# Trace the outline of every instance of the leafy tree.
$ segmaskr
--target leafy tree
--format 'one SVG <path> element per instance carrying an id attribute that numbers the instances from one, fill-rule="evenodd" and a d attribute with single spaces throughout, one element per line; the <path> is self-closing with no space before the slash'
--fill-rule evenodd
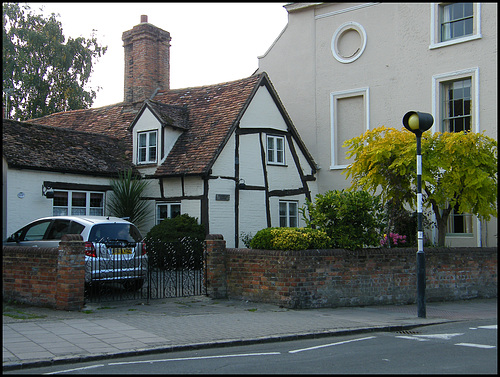
<path id="1" fill-rule="evenodd" d="M 26 5 L 22 7 L 17 3 L 3 3 L 3 102 L 7 107 L 6 116 L 18 120 L 25 120 L 40 117 L 57 112 L 77 109 L 90 108 L 96 96 L 96 91 L 84 89 L 93 71 L 93 63 L 106 52 L 107 48 L 100 46 L 94 36 L 88 39 L 82 37 L 65 39 L 61 23 L 53 12 L 48 19 L 32 12 L 30 7 Z"/>
<path id="2" fill-rule="evenodd" d="M 488 221 L 491 216 L 497 217 L 497 141 L 481 133 L 433 133 L 427 132 L 422 135 L 422 191 L 424 208 L 430 208 L 435 215 L 438 231 L 438 246 L 445 246 L 447 220 L 454 207 L 459 213 L 470 213 L 481 217 Z M 384 202 L 391 200 L 407 204 L 414 208 L 416 204 L 416 145 L 415 136 L 408 131 L 391 128 L 380 127 L 346 141 L 344 146 L 349 148 L 347 155 L 354 158 L 354 162 L 345 170 L 345 174 L 352 179 L 351 189 L 363 189 L 374 192 L 381 187 L 381 197 Z"/>
<path id="3" fill-rule="evenodd" d="M 145 222 L 150 215 L 150 212 L 148 206 L 148 202 L 141 198 L 149 183 L 149 181 L 143 180 L 139 177 L 133 176 L 132 171 L 128 170 L 119 174 L 118 179 L 113 179 L 110 184 L 113 190 L 113 194 L 108 201 L 108 208 L 111 214 L 118 217 L 128 217 L 130 221 L 139 227 Z"/>
<path id="4" fill-rule="evenodd" d="M 316 227 L 326 233 L 331 239 L 334 247 L 349 249 L 353 250 L 367 246 L 378 246 L 384 226 L 383 219 L 383 207 L 378 196 L 373 196 L 365 191 L 336 191 L 328 191 L 323 194 L 317 194 L 314 202 L 306 200 L 306 207 L 301 209 L 303 217 L 308 227 Z M 309 216 L 306 216 L 306 208 Z"/>

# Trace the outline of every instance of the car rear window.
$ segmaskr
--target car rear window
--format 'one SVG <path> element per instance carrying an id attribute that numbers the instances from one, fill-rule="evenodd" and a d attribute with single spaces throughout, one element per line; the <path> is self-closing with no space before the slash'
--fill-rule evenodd
<path id="1" fill-rule="evenodd" d="M 138 242 L 142 240 L 142 236 L 138 230 L 134 225 L 122 223 L 115 223 L 111 224 L 100 224 L 93 226 L 89 235 L 89 242 L 95 242 L 111 240 L 123 240 L 129 242 Z"/>

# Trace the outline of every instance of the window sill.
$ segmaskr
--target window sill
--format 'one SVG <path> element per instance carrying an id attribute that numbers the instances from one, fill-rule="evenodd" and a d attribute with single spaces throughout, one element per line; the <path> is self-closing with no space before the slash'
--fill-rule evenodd
<path id="1" fill-rule="evenodd" d="M 435 49 L 452 45 L 454 45 L 466 42 L 473 40 L 481 39 L 483 35 L 479 34 L 474 35 L 455 39 L 448 40 L 443 42 L 431 43 L 429 47 L 429 49 Z"/>
<path id="2" fill-rule="evenodd" d="M 348 168 L 349 165 L 332 165 L 331 167 L 330 165 L 330 170 L 342 170 Z"/>
<path id="3" fill-rule="evenodd" d="M 284 167 L 288 167 L 288 165 L 287 164 L 273 163 L 268 162 L 267 165 L 270 166 Z"/>
<path id="4" fill-rule="evenodd" d="M 473 238 L 474 234 L 472 233 L 446 233 L 446 237 L 459 238 Z"/>

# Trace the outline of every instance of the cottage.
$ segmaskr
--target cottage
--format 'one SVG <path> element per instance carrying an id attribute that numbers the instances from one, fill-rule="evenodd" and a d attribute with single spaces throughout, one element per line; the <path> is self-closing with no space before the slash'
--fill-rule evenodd
<path id="1" fill-rule="evenodd" d="M 265 72 L 235 81 L 215 85 L 169 90 L 169 33 L 148 23 L 143 15 L 141 23 L 123 34 L 125 53 L 125 102 L 100 108 L 62 112 L 18 124 L 27 130 L 25 136 L 32 139 L 27 144 L 19 143 L 11 145 L 8 154 L 3 156 L 4 170 L 4 237 L 34 218 L 55 213 L 63 206 L 69 214 L 95 214 L 96 194 L 101 195 L 100 207 L 106 213 L 105 204 L 109 189 L 109 180 L 120 171 L 133 168 L 151 182 L 144 198 L 149 204 L 152 216 L 143 233 L 164 219 L 183 212 L 198 218 L 208 232 L 222 234 L 230 247 L 242 246 L 241 237 L 269 226 L 303 226 L 298 209 L 317 192 L 315 178 L 316 164 L 306 148 Z M 53 140 L 55 144 L 46 146 L 48 156 L 58 158 L 39 160 L 33 155 L 25 156 L 23 165 L 15 163 L 28 144 L 36 144 L 39 138 Z M 61 137 L 61 142 L 76 135 L 74 143 L 88 135 L 86 154 L 75 148 L 60 148 L 57 139 Z M 12 123 L 4 120 L 4 133 L 11 132 L 10 140 L 16 137 Z M 51 201 L 43 197 L 42 187 L 53 189 L 55 196 Z M 96 158 L 109 150 L 110 156 L 109 167 Z M 67 198 L 63 205 L 59 201 L 59 197 Z M 66 166 L 59 160 L 72 162 Z M 29 129 L 45 131 L 31 133 Z M 4 139 L 4 151 L 9 139 Z"/>

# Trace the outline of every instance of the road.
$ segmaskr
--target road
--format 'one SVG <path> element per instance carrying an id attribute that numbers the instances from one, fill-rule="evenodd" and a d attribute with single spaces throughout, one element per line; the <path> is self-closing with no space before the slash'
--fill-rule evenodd
<path id="1" fill-rule="evenodd" d="M 322 374 L 384 373 L 399 374 L 460 374 L 497 373 L 497 325 L 495 320 L 476 320 L 421 327 L 416 329 L 398 332 L 377 332 L 344 336 L 273 343 L 263 343 L 246 346 L 207 349 L 139 356 L 82 363 L 69 364 L 15 371 L 7 373 L 24 374 L 161 374 L 208 374 L 244 374 L 249 373 L 282 374 Z"/>

